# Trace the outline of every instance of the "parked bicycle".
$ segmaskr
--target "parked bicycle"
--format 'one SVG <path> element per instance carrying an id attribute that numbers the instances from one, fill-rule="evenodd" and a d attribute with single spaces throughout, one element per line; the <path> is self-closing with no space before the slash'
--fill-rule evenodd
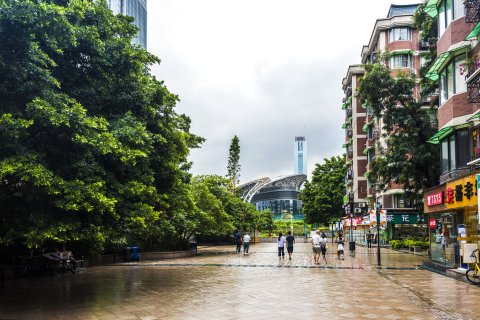
<path id="1" fill-rule="evenodd" d="M 470 268 L 466 273 L 466 277 L 471 283 L 476 284 L 480 284 L 480 267 L 477 260 L 477 254 L 476 254 L 479 250 L 477 249 L 475 250 L 474 250 L 470 256 L 474 262 L 474 268 Z"/>
<path id="2" fill-rule="evenodd" d="M 57 275 L 69 272 L 74 273 L 77 271 L 77 262 L 70 251 L 61 252 L 54 248 L 44 248 L 42 251 L 32 250 L 29 257 L 21 257 L 23 261 L 21 268 L 18 271 L 20 275 L 30 275 L 53 274 Z"/>

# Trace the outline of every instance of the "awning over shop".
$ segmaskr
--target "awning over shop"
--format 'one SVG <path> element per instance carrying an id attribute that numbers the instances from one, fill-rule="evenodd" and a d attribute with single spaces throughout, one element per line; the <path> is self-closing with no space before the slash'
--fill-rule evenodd
<path id="1" fill-rule="evenodd" d="M 442 139 L 450 134 L 454 131 L 454 127 L 450 126 L 449 127 L 445 127 L 440 130 L 433 136 L 428 140 L 428 143 L 435 144 L 439 144 Z"/>
<path id="2" fill-rule="evenodd" d="M 467 36 L 465 39 L 466 40 L 471 40 L 477 38 L 477 37 L 480 33 L 480 21 L 472 30 Z"/>
<path id="3" fill-rule="evenodd" d="M 438 71 L 443 67 L 445 62 L 451 57 L 462 51 L 463 51 L 467 48 L 471 47 L 471 45 L 467 42 L 463 41 L 459 43 L 458 42 L 458 46 L 457 43 L 454 48 L 448 51 L 443 53 L 439 56 L 437 58 L 425 76 L 430 79 L 435 81 L 439 79 Z"/>
<path id="4" fill-rule="evenodd" d="M 426 13 L 432 17 L 438 16 L 437 15 L 437 3 L 440 1 L 438 0 L 430 0 L 427 4 L 424 10 L 425 12 Z"/>

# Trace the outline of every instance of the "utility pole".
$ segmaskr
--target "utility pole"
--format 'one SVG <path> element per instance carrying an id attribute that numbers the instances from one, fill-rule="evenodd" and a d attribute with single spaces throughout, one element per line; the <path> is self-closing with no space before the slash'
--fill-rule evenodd
<path id="1" fill-rule="evenodd" d="M 381 266 L 381 262 L 380 245 L 380 211 L 381 205 L 378 201 L 376 204 L 376 211 L 377 229 L 377 260 L 378 266 Z"/>

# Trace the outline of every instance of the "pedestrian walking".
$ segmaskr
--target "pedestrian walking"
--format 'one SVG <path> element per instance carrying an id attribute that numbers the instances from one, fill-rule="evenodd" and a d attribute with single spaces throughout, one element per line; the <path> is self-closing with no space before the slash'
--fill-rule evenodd
<path id="1" fill-rule="evenodd" d="M 313 252 L 314 254 L 314 264 L 319 264 L 318 259 L 319 261 L 320 253 L 321 253 L 320 240 L 321 240 L 320 233 L 318 230 L 313 236 L 311 240 Z"/>
<path id="2" fill-rule="evenodd" d="M 284 258 L 285 254 L 284 250 L 286 238 L 281 234 L 283 233 L 279 233 L 278 240 L 278 257 L 281 258 L 281 257 Z"/>
<path id="3" fill-rule="evenodd" d="M 366 236 L 366 238 L 367 248 L 371 248 L 372 246 L 372 242 L 373 236 L 371 232 L 369 231 Z"/>
<path id="4" fill-rule="evenodd" d="M 294 242 L 295 244 L 295 239 L 293 235 L 292 236 L 291 231 L 289 231 L 287 232 L 288 236 L 286 237 L 287 247 L 287 251 L 289 256 L 289 260 L 293 259 L 292 258 L 293 248 Z"/>
<path id="5" fill-rule="evenodd" d="M 234 235 L 234 238 L 236 246 L 236 253 L 240 253 L 241 251 L 242 237 L 239 231 L 237 230 Z"/>
<path id="6" fill-rule="evenodd" d="M 327 263 L 326 257 L 327 243 L 326 235 L 323 233 L 322 233 L 320 241 L 320 248 L 323 260 Z"/>
<path id="7" fill-rule="evenodd" d="M 338 241 L 337 242 L 337 258 L 343 260 L 344 260 L 344 243 L 342 237 L 339 237 Z"/>
<path id="8" fill-rule="evenodd" d="M 250 237 L 248 232 L 246 232 L 244 237 L 243 238 L 243 242 L 244 248 L 243 255 L 248 255 L 249 251 L 249 248 L 251 237 Z"/>

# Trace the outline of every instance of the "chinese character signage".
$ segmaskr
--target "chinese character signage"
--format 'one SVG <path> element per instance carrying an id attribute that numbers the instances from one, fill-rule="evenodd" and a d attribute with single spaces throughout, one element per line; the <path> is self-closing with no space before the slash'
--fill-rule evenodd
<path id="1" fill-rule="evenodd" d="M 467 177 L 450 182 L 447 183 L 445 201 L 448 208 L 456 208 L 474 205 L 478 207 L 477 186 L 477 175 L 467 176 Z"/>
<path id="2" fill-rule="evenodd" d="M 392 214 L 394 213 L 388 213 L 387 216 L 387 220 L 388 224 L 422 224 L 423 222 L 419 219 L 419 215 L 417 213 L 411 214 L 413 213 L 398 213 Z"/>
<path id="3" fill-rule="evenodd" d="M 443 192 L 436 192 L 438 193 L 428 194 L 427 197 L 427 206 L 433 206 L 441 204 L 443 204 Z"/>
<path id="4" fill-rule="evenodd" d="M 435 229 L 437 227 L 436 222 L 437 222 L 436 218 L 429 218 L 429 228 L 431 229 Z"/>

